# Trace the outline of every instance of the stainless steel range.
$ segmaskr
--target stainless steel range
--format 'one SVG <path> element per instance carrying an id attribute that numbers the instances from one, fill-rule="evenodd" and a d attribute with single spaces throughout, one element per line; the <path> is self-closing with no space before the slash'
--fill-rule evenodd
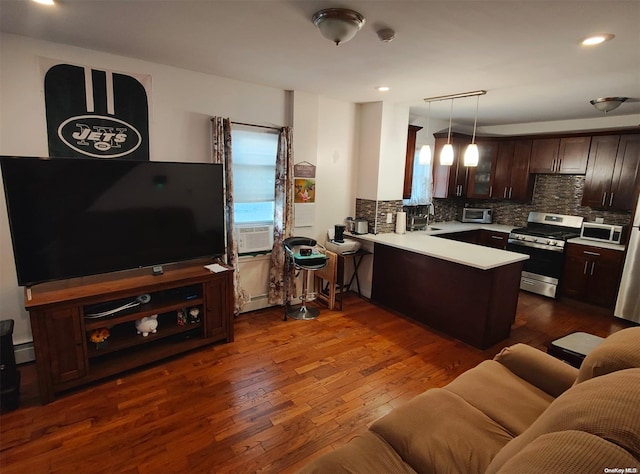
<path id="1" fill-rule="evenodd" d="M 521 278 L 520 289 L 550 297 L 555 299 L 557 289 L 564 265 L 565 253 L 565 244 L 567 240 L 579 236 L 583 221 L 583 217 L 537 212 L 530 212 L 528 218 L 526 227 L 514 229 L 510 233 L 507 246 L 507 250 L 529 255 L 529 260 L 525 261 Z"/>

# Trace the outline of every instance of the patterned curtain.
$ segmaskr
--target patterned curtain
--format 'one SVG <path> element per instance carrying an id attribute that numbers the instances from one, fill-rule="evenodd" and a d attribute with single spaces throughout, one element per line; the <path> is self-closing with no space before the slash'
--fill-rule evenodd
<path id="1" fill-rule="evenodd" d="M 278 151 L 276 161 L 274 235 L 274 241 L 271 256 L 269 291 L 268 300 L 270 304 L 285 305 L 285 280 L 284 276 L 285 262 L 285 254 L 283 244 L 284 239 L 292 236 L 293 222 L 293 163 L 292 140 L 292 127 L 285 127 L 280 131 L 278 143 Z M 293 272 L 287 280 L 290 286 L 294 283 Z"/>
<path id="2" fill-rule="evenodd" d="M 212 120 L 212 162 L 218 164 L 223 164 L 225 171 L 225 179 L 226 237 L 227 243 L 226 258 L 227 264 L 231 265 L 234 270 L 234 314 L 237 316 L 241 311 L 245 303 L 249 300 L 249 296 L 242 288 L 239 280 L 238 257 L 238 248 L 234 232 L 233 182 L 232 156 L 231 137 L 231 122 L 229 118 L 215 117 Z"/>

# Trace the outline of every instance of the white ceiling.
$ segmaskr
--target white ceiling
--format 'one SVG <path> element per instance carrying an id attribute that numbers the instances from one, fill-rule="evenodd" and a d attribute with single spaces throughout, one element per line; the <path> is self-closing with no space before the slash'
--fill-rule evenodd
<path id="1" fill-rule="evenodd" d="M 45 7 L 26 0 L 0 0 L 1 31 L 102 51 L 287 90 L 297 90 L 351 102 L 387 101 L 410 105 L 412 113 L 426 115 L 427 107 L 422 98 L 483 89 L 489 92 L 480 99 L 478 126 L 603 117 L 588 101 L 602 96 L 625 96 L 631 98 L 610 115 L 638 115 L 640 125 L 640 0 L 622 1 L 610 0 L 590 1 L 582 0 L 420 1 L 386 0 L 343 1 L 291 0 L 173 0 L 59 0 L 55 7 Z M 330 7 L 347 7 L 363 13 L 367 23 L 353 40 L 338 46 L 323 38 L 310 20 L 315 11 Z M 473 122 L 476 98 L 467 98 L 454 101 L 454 122 L 467 125 Z M 586 48 L 579 45 L 580 39 L 595 33 L 613 33 L 615 39 L 598 47 Z M 449 118 L 450 102 L 437 102 L 432 105 L 432 118 Z M 383 26 L 395 29 L 396 39 L 388 44 L 379 41 L 375 32 Z M 382 94 L 374 88 L 387 84 L 392 90 Z"/>

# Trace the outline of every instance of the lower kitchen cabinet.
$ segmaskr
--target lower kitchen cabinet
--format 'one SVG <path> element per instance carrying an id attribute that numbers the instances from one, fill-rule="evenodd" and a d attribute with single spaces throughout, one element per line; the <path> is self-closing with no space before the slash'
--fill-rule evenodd
<path id="1" fill-rule="evenodd" d="M 566 260 L 561 285 L 561 295 L 602 307 L 613 308 L 617 293 L 622 268 L 624 253 L 621 251 L 593 246 L 572 243 L 568 243 L 566 253 Z"/>
<path id="2" fill-rule="evenodd" d="M 479 238 L 477 243 L 484 246 L 489 247 L 506 250 L 508 239 L 509 234 L 504 232 L 481 229 L 480 231 Z"/>

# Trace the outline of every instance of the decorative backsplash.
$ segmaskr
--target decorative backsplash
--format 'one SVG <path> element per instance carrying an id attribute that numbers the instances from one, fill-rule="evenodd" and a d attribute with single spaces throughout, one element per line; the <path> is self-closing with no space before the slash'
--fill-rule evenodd
<path id="1" fill-rule="evenodd" d="M 519 227 L 526 225 L 529 212 L 533 211 L 580 216 L 591 223 L 597 218 L 603 218 L 605 224 L 630 225 L 631 212 L 617 212 L 598 210 L 581 206 L 585 177 L 580 175 L 551 175 L 539 174 L 536 179 L 532 202 L 526 204 L 502 201 L 454 198 L 442 199 L 434 199 L 434 214 L 433 222 L 440 222 L 457 220 L 463 207 L 479 207 L 493 209 L 493 223 Z M 403 206 L 401 201 L 377 201 L 357 198 L 356 203 L 356 217 L 368 219 L 370 233 L 383 233 L 394 232 L 395 228 L 396 212 L 403 210 L 409 213 L 426 214 L 427 206 Z M 385 217 L 389 212 L 393 214 L 393 223 L 387 223 Z"/>
<path id="2" fill-rule="evenodd" d="M 624 225 L 629 225 L 631 212 L 617 212 L 597 210 L 581 206 L 585 177 L 580 175 L 545 175 L 541 174 L 536 176 L 536 182 L 532 202 L 525 204 L 503 201 L 468 199 L 434 199 L 435 222 L 456 220 L 460 214 L 463 207 L 472 207 L 491 208 L 493 212 L 493 222 L 498 224 L 511 225 L 515 227 L 521 227 L 526 225 L 529 212 L 534 211 L 581 216 L 587 221 L 593 221 L 597 218 L 603 218 L 605 224 Z M 426 213 L 426 206 L 421 206 L 416 210 L 420 213 Z M 407 212 L 416 212 L 414 207 Z"/>

